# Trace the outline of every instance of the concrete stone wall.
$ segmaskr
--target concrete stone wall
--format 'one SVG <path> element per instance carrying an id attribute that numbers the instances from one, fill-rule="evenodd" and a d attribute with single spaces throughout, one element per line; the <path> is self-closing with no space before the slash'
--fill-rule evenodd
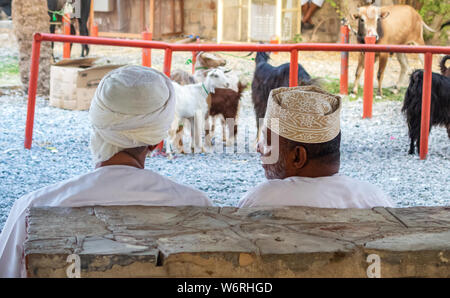
<path id="1" fill-rule="evenodd" d="M 28 277 L 66 277 L 68 268 L 77 263 L 67 262 L 68 256 L 74 254 L 80 258 L 80 277 L 366 277 L 370 276 L 393 277 L 450 277 L 450 207 L 420 207 L 400 209 L 376 208 L 372 210 L 350 209 L 325 209 L 302 207 L 240 209 L 228 207 L 159 207 L 125 206 L 97 207 L 79 208 L 31 208 L 28 217 L 28 238 L 25 244 L 25 253 Z"/>
<path id="2" fill-rule="evenodd" d="M 339 13 L 327 2 L 317 11 L 313 18 L 313 22 L 318 25 L 315 30 L 305 31 L 302 35 L 303 41 L 320 42 L 335 42 L 339 40 L 340 24 L 341 15 L 348 16 L 351 11 L 356 11 L 357 6 L 365 5 L 365 0 L 335 0 Z M 217 36 L 217 0 L 184 0 L 184 33 L 187 34 L 199 35 L 208 39 L 215 40 Z M 237 14 L 224 16 L 225 28 L 225 39 L 231 41 L 227 36 L 227 30 L 231 30 L 231 23 L 237 26 Z M 394 2 L 391 0 L 383 0 L 378 2 L 382 5 L 389 5 Z M 246 36 L 246 18 L 245 16 L 243 26 L 245 27 L 243 36 Z M 245 8 L 243 13 L 247 13 Z M 229 35 L 235 36 L 236 34 L 230 34 Z"/>

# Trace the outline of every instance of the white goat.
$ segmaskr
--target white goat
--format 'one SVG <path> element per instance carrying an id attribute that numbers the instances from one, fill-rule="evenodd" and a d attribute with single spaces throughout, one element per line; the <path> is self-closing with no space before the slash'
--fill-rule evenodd
<path id="1" fill-rule="evenodd" d="M 238 92 L 239 88 L 238 83 L 239 85 L 240 77 L 241 73 L 233 70 L 228 69 L 224 67 L 226 64 L 226 60 L 221 57 L 217 54 L 212 52 L 198 52 L 195 65 L 195 72 L 193 76 L 196 82 L 203 82 L 206 78 L 207 74 L 212 70 L 219 69 L 223 71 L 229 83 L 229 88 L 235 90 L 233 91 Z M 241 82 L 242 85 L 245 85 L 244 82 Z"/>
<path id="2" fill-rule="evenodd" d="M 213 69 L 207 75 L 205 81 L 197 84 L 181 85 L 175 82 L 172 82 L 174 89 L 176 98 L 175 119 L 173 120 L 171 128 L 169 132 L 169 139 L 167 151 L 168 153 L 172 152 L 174 145 L 177 149 L 177 151 L 182 152 L 184 151 L 182 147 L 183 125 L 185 119 L 189 120 L 191 131 L 191 140 L 193 135 L 194 142 L 191 141 L 191 148 L 193 148 L 194 152 L 203 151 L 203 145 L 200 149 L 203 126 L 203 121 L 207 118 L 209 109 L 207 99 L 210 93 L 214 93 L 216 88 L 229 88 L 229 83 L 223 71 L 218 69 Z"/>

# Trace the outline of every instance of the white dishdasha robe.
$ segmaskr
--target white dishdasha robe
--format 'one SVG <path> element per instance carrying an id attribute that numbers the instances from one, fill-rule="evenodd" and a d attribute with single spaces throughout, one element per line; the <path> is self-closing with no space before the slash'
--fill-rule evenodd
<path id="1" fill-rule="evenodd" d="M 246 194 L 240 201 L 238 207 L 283 206 L 302 206 L 324 208 L 370 208 L 378 206 L 383 207 L 394 207 L 394 205 L 389 197 L 379 188 L 371 184 L 338 174 L 330 176 L 313 178 L 295 176 L 284 179 L 275 179 L 264 182 Z"/>
<path id="2" fill-rule="evenodd" d="M 28 207 L 40 207 L 44 206 L 55 207 L 75 207 L 99 205 L 134 205 L 157 206 L 212 206 L 212 201 L 202 192 L 180 184 L 149 170 L 136 168 L 131 166 L 114 165 L 98 168 L 92 172 L 37 190 L 18 199 L 14 204 L 0 236 L 0 277 L 25 277 L 25 267 L 23 255 L 23 245 L 26 238 L 26 215 Z"/>

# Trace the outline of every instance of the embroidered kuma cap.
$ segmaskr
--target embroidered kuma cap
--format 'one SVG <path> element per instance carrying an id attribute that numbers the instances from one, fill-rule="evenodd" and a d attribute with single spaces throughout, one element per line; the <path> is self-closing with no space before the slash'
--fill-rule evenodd
<path id="1" fill-rule="evenodd" d="M 287 139 L 304 143 L 322 143 L 330 141 L 336 137 L 340 131 L 340 121 L 341 99 L 340 97 L 327 92 L 320 88 L 315 86 L 301 86 L 297 87 L 283 87 L 272 90 L 269 96 L 267 108 L 264 121 L 265 126 L 275 133 Z"/>

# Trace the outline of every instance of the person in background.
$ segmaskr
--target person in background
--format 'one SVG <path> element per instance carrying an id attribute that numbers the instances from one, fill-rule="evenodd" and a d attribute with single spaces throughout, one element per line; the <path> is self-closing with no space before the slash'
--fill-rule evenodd
<path id="1" fill-rule="evenodd" d="M 323 5 L 324 1 L 325 0 L 301 0 L 302 10 L 302 30 L 310 30 L 314 28 L 314 25 L 311 20 L 316 11 Z"/>
<path id="2" fill-rule="evenodd" d="M 389 197 L 379 188 L 369 183 L 361 181 L 339 174 L 340 162 L 340 146 L 341 138 L 340 121 L 341 97 L 333 95 L 315 86 L 304 86 L 288 88 L 284 87 L 272 90 L 269 96 L 268 104 L 263 127 L 266 137 L 259 142 L 257 150 L 261 155 L 264 170 L 268 181 L 264 182 L 246 194 L 239 203 L 238 207 L 283 206 L 304 206 L 324 208 L 371 208 L 377 206 L 390 207 L 394 206 Z"/>
<path id="3" fill-rule="evenodd" d="M 11 18 L 11 0 L 0 0 L 0 13 L 3 9 L 3 11 L 10 20 Z"/>
<path id="4" fill-rule="evenodd" d="M 0 277 L 25 277 L 25 273 L 23 244 L 26 238 L 26 212 L 29 207 L 73 207 L 103 205 L 139 205 L 176 206 L 183 205 L 212 206 L 212 202 L 204 193 L 187 186 L 181 185 L 150 170 L 144 169 L 146 157 L 167 135 L 175 112 L 175 97 L 171 81 L 163 74 L 153 69 L 140 66 L 126 66 L 108 73 L 99 84 L 91 104 L 89 115 L 93 130 L 90 145 L 96 169 L 91 172 L 41 189 L 26 195 L 17 200 L 11 210 L 0 237 Z"/>

